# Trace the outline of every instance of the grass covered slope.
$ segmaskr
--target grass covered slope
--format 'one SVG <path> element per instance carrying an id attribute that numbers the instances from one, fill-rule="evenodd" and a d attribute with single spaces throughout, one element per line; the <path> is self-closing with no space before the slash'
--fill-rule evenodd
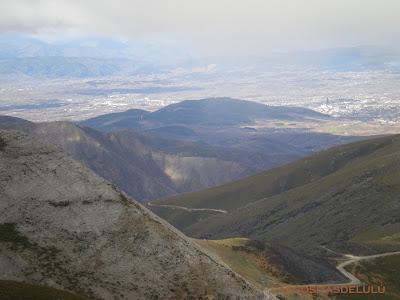
<path id="1" fill-rule="evenodd" d="M 394 256 L 389 256 L 375 259 L 371 261 L 364 261 L 348 266 L 347 270 L 351 272 L 363 282 L 369 285 L 378 286 L 385 286 L 385 294 L 381 295 L 373 295 L 378 299 L 393 300 L 400 299 L 400 255 L 396 255 Z M 348 295 L 344 296 L 341 296 L 340 299 L 356 300 L 360 299 L 364 299 L 369 296 L 361 295 L 356 296 L 354 295 Z"/>
<path id="2" fill-rule="evenodd" d="M 249 281 L 260 288 L 274 287 L 284 285 L 284 282 L 291 282 L 295 280 L 292 276 L 287 273 L 277 264 L 270 261 L 270 256 L 267 252 L 263 244 L 246 238 L 230 238 L 232 239 L 214 240 L 195 240 L 198 244 L 216 254 L 228 265 L 236 272 L 241 275 Z"/>
<path id="3" fill-rule="evenodd" d="M 400 231 L 400 207 L 398 195 L 400 191 L 400 136 L 391 136 L 339 146 L 284 166 L 222 186 L 194 193 L 186 194 L 162 201 L 162 204 L 177 205 L 188 207 L 208 207 L 228 210 L 229 214 L 221 214 L 202 219 L 185 227 L 173 221 L 178 217 L 169 218 L 168 213 L 163 212 L 162 216 L 190 235 L 195 237 L 216 239 L 239 236 L 250 237 L 267 241 L 278 241 L 288 246 L 306 251 L 320 251 L 319 246 L 324 245 L 339 251 L 371 252 L 386 249 L 398 249 L 397 245 L 375 242 L 389 235 L 397 235 Z"/>
<path id="4" fill-rule="evenodd" d="M 64 300 L 89 300 L 89 298 L 77 295 L 64 291 L 56 289 L 38 285 L 34 285 L 22 282 L 2 280 L 0 280 L 0 299 L 5 300 L 47 300 L 51 299 Z"/>
<path id="5" fill-rule="evenodd" d="M 206 208 L 223 209 L 228 211 L 232 211 L 264 198 L 270 197 L 318 180 L 338 170 L 352 160 L 357 159 L 372 153 L 376 150 L 385 146 L 388 142 L 387 138 L 379 138 L 381 139 L 370 140 L 334 147 L 314 155 L 265 172 L 261 173 L 230 183 L 196 192 L 183 194 L 166 199 L 154 201 L 153 204 L 174 205 L 195 208 Z M 154 207 L 153 210 L 158 214 L 179 228 L 185 228 L 179 223 L 179 219 L 186 219 L 184 215 L 189 213 L 181 211 L 181 214 L 171 214 L 168 211 L 159 209 Z"/>
<path id="6" fill-rule="evenodd" d="M 0 138 L 5 142 L 0 152 L 0 212 L 0 261 L 0 280 L 22 281 L 34 285 L 41 285 L 68 291 L 91 298 L 100 299 L 175 299 L 198 298 L 210 296 L 222 298 L 267 299 L 271 298 L 252 286 L 218 260 L 171 226 L 134 201 L 128 198 L 109 183 L 94 174 L 57 147 L 37 140 L 33 137 L 14 131 L 0 131 Z"/>

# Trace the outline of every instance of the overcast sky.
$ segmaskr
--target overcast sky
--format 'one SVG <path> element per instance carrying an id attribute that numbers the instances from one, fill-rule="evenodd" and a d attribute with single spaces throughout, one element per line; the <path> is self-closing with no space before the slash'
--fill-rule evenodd
<path id="1" fill-rule="evenodd" d="M 0 31 L 21 31 L 35 33 L 52 32 L 63 33 L 98 34 L 107 36 L 164 38 L 188 40 L 220 47 L 224 49 L 235 49 L 239 51 L 262 50 L 280 50 L 335 47 L 364 45 L 384 47 L 396 47 L 400 37 L 400 0 L 0 0 Z"/>

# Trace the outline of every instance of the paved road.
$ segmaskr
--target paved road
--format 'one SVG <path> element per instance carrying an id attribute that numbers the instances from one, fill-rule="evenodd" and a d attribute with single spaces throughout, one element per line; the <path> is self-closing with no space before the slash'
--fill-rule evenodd
<path id="1" fill-rule="evenodd" d="M 146 203 L 150 206 L 157 207 L 165 207 L 173 209 L 178 209 L 188 211 L 190 212 L 195 211 L 209 211 L 221 213 L 228 213 L 226 212 L 228 211 L 219 209 L 203 208 L 189 208 L 181 206 L 169 205 L 155 204 L 148 202 L 150 203 Z"/>

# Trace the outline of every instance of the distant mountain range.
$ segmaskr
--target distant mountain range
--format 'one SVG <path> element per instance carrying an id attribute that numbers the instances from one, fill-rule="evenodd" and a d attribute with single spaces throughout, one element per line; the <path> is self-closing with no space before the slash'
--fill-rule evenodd
<path id="1" fill-rule="evenodd" d="M 49 57 L 34 57 L 12 58 L 0 58 L 0 75 L 24 75 L 42 78 L 40 77 L 50 78 L 75 77 L 80 78 L 84 77 L 111 76 L 120 73 L 129 71 L 133 73 L 137 72 L 142 73 L 150 72 L 153 70 L 151 66 L 146 66 L 126 59 L 118 58 L 113 58 L 105 59 L 86 57 L 62 57 L 53 56 Z"/>
<path id="2" fill-rule="evenodd" d="M 188 238 L 133 200 L 128 198 L 109 183 L 95 175 L 81 164 L 75 161 L 58 147 L 39 141 L 34 137 L 19 132 L 0 130 L 0 198 L 3 212 L 0 216 L 0 266 L 2 270 L 0 277 L 0 287 L 6 287 L 8 296 L 16 300 L 23 290 L 30 298 L 37 293 L 57 298 L 67 296 L 71 299 L 144 299 L 224 298 L 259 299 L 275 299 L 266 293 L 256 289 Z M 76 297 L 68 293 L 46 288 L 46 286 L 72 292 L 84 297 Z"/>
<path id="3" fill-rule="evenodd" d="M 331 117 L 306 108 L 279 106 L 269 106 L 255 102 L 228 98 L 208 98 L 199 100 L 189 100 L 170 105 L 153 112 L 134 109 L 123 112 L 103 115 L 80 122 L 79 126 L 86 126 L 105 132 L 123 129 L 133 129 L 142 133 L 149 133 L 163 138 L 207 144 L 225 148 L 229 147 L 229 151 L 225 151 L 225 156 L 229 157 L 237 150 L 248 154 L 240 157 L 248 167 L 261 171 L 330 146 L 360 139 L 360 137 L 342 136 L 311 132 L 307 130 L 297 129 L 278 129 L 274 127 L 274 122 L 286 122 L 293 124 L 310 121 L 320 122 L 329 121 Z M 270 126 L 263 127 L 266 123 Z"/>
<path id="4" fill-rule="evenodd" d="M 124 112 L 104 115 L 83 121 L 82 125 L 96 128 L 102 130 L 113 130 L 123 128 L 133 128 L 142 127 L 149 128 L 175 125 L 194 126 L 232 126 L 246 124 L 253 124 L 258 120 L 277 120 L 304 121 L 308 119 L 327 120 L 330 116 L 316 112 L 310 109 L 299 107 L 293 107 L 269 106 L 254 102 L 229 98 L 209 98 L 198 100 L 188 100 L 167 106 L 151 113 L 141 110 L 131 110 Z"/>
<path id="5" fill-rule="evenodd" d="M 152 200 L 184 192 L 188 192 L 217 185 L 247 176 L 304 156 L 318 149 L 356 139 L 352 137 L 344 137 L 304 132 L 265 132 L 242 129 L 243 123 L 259 115 L 263 105 L 244 101 L 225 99 L 202 100 L 197 104 L 190 101 L 162 109 L 161 113 L 150 113 L 140 110 L 131 110 L 121 113 L 104 115 L 88 120 L 77 125 L 66 122 L 32 123 L 24 120 L 6 116 L 0 117 L 0 127 L 21 130 L 60 146 L 94 171 L 140 201 Z M 202 123 L 198 124 L 199 120 L 190 123 L 188 118 L 186 124 L 173 123 L 173 118 L 181 112 L 180 106 L 190 107 L 188 114 L 196 115 L 204 115 Z M 229 124 L 212 122 L 210 110 L 224 119 L 226 114 L 231 114 Z M 301 109 L 294 108 L 285 112 L 285 118 L 300 118 Z M 309 110 L 305 110 L 304 117 L 320 115 Z M 273 111 L 279 111 L 278 116 L 284 114 L 284 108 L 275 107 Z M 229 112 L 231 106 L 236 106 L 236 110 Z M 83 126 L 89 126 L 102 130 L 103 132 Z M 270 116 L 271 112 L 267 109 L 266 115 Z M 226 107 L 226 113 L 221 107 Z M 239 110 L 244 112 L 241 116 Z"/>
<path id="6" fill-rule="evenodd" d="M 65 39 L 59 37 L 55 41 L 27 34 L 15 33 L 0 33 L 0 75 L 24 75 L 42 78 L 83 78 L 100 76 L 129 75 L 148 73 L 159 73 L 172 68 L 183 67 L 191 64 L 192 60 L 187 51 L 172 42 L 168 42 L 144 40 L 126 41 L 119 39 L 92 37 Z"/>
<path id="7" fill-rule="evenodd" d="M 377 48 L 350 47 L 346 48 L 322 49 L 311 51 L 300 51 L 284 53 L 270 53 L 249 58 L 248 56 L 232 60 L 219 57 L 205 57 L 200 53 L 196 53 L 187 45 L 176 42 L 144 39 L 126 40 L 115 38 L 88 37 L 78 38 L 58 37 L 52 40 L 48 38 L 16 33 L 0 33 L 0 75 L 24 75 L 45 78 L 81 78 L 101 76 L 116 76 L 149 73 L 157 73 L 178 68 L 185 68 L 189 70 L 195 66 L 202 66 L 219 62 L 226 69 L 250 69 L 263 72 L 277 66 L 291 66 L 296 65 L 305 68 L 317 68 L 335 71 L 355 71 L 370 69 L 382 69 L 390 67 L 398 70 L 399 55 L 394 51 L 389 51 Z"/>

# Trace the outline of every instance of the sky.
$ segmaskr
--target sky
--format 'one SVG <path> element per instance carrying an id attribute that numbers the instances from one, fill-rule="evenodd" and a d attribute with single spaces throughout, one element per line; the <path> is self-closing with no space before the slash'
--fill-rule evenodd
<path id="1" fill-rule="evenodd" d="M 233 53 L 251 54 L 255 52 L 301 50 L 367 45 L 372 47 L 397 48 L 400 40 L 400 0 L 394 0 L 176 0 L 0 0 L 0 31 L 5 32 L 12 31 L 29 33 L 46 36 L 56 35 L 65 37 L 78 35 L 93 34 L 131 39 L 140 38 L 167 39 L 194 42 L 214 51 Z"/>

